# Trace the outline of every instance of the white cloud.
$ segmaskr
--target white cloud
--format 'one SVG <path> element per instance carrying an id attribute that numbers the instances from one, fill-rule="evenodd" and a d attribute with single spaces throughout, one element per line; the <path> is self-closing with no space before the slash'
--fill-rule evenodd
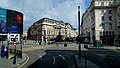
<path id="1" fill-rule="evenodd" d="M 85 2 L 82 0 L 0 0 L 0 5 L 1 7 L 10 9 L 19 11 L 23 13 L 24 15 L 24 26 L 26 30 L 26 27 L 33 25 L 31 24 L 38 20 L 44 17 L 53 18 L 51 19 L 61 20 L 65 22 L 67 22 L 73 25 L 73 27 L 77 27 L 77 17 L 78 5 L 82 5 L 80 6 L 83 7 L 85 6 Z M 81 10 L 83 13 L 85 9 L 83 8 L 81 8 Z"/>

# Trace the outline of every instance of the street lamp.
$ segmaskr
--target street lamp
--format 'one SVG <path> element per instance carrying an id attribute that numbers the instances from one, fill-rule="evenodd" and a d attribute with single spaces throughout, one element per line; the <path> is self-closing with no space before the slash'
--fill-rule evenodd
<path id="1" fill-rule="evenodd" d="M 80 6 L 78 6 L 78 27 L 79 37 L 80 35 Z M 79 45 L 79 59 L 81 59 L 81 44 L 80 43 L 82 42 L 78 43 Z"/>

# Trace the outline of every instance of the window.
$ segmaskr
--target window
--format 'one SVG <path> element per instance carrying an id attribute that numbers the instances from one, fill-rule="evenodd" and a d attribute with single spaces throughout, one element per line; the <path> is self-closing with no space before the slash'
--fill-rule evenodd
<path id="1" fill-rule="evenodd" d="M 109 5 L 113 4 L 111 3 L 113 2 L 109 2 Z"/>
<path id="2" fill-rule="evenodd" d="M 109 20 L 111 21 L 112 20 L 112 16 L 109 16 Z"/>
<path id="3" fill-rule="evenodd" d="M 120 16 L 118 16 L 118 17 L 120 21 Z"/>
<path id="4" fill-rule="evenodd" d="M 120 22 L 118 24 L 120 27 Z"/>
<path id="5" fill-rule="evenodd" d="M 118 31 L 118 35 L 120 35 L 120 31 Z"/>
<path id="6" fill-rule="evenodd" d="M 102 16 L 102 20 L 104 20 L 104 16 Z"/>
<path id="7" fill-rule="evenodd" d="M 101 14 L 104 14 L 104 10 L 101 10 Z"/>
<path id="8" fill-rule="evenodd" d="M 105 24 L 102 24 L 103 29 L 105 29 Z"/>
<path id="9" fill-rule="evenodd" d="M 102 32 L 100 30 L 100 36 L 102 36 Z"/>
<path id="10" fill-rule="evenodd" d="M 108 35 L 108 31 L 106 31 L 106 35 Z"/>
<path id="11" fill-rule="evenodd" d="M 104 6 L 104 2 L 101 2 L 101 6 Z"/>
<path id="12" fill-rule="evenodd" d="M 105 31 L 103 31 L 103 37 L 105 35 Z"/>
<path id="13" fill-rule="evenodd" d="M 109 10 L 109 14 L 112 14 L 112 12 L 113 11 Z"/>
<path id="14" fill-rule="evenodd" d="M 112 35 L 114 35 L 114 31 L 113 30 Z"/>
<path id="15" fill-rule="evenodd" d="M 112 29 L 112 25 L 113 24 L 109 23 L 109 28 Z"/>
<path id="16" fill-rule="evenodd" d="M 111 31 L 109 31 L 109 35 L 111 35 Z"/>

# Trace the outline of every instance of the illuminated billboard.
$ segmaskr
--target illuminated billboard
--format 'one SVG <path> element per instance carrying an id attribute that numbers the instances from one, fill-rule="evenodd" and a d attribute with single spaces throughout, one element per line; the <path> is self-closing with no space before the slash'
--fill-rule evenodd
<path id="1" fill-rule="evenodd" d="M 23 34 L 23 14 L 17 11 L 12 10 L 2 9 L 0 7 L 0 33 L 12 33 Z"/>
<path id="2" fill-rule="evenodd" d="M 1 9 L 0 7 L 0 33 L 3 33 L 7 31 L 6 26 L 7 14 L 7 10 L 5 9 Z"/>
<path id="3" fill-rule="evenodd" d="M 7 32 L 12 33 L 24 34 L 23 33 L 23 14 L 19 12 L 11 10 L 7 10 Z"/>

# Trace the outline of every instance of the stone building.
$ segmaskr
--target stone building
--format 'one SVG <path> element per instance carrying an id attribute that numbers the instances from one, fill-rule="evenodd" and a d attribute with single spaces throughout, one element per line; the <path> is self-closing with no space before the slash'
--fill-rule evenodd
<path id="1" fill-rule="evenodd" d="M 47 18 L 43 18 L 39 20 L 34 23 L 28 30 L 28 37 L 29 39 L 40 40 L 44 41 L 43 37 L 44 38 L 45 36 L 46 40 L 46 41 L 52 38 L 54 38 L 60 33 L 61 34 L 63 38 L 68 37 L 76 37 L 76 30 L 68 23 L 64 23 L 63 21 L 59 21 Z"/>
<path id="2" fill-rule="evenodd" d="M 120 37 L 118 37 L 120 34 L 120 18 L 119 20 L 120 16 L 120 0 L 92 0 L 91 4 L 84 14 L 83 13 L 81 27 L 82 32 L 81 34 L 84 39 L 84 41 L 90 43 L 94 43 L 96 41 L 100 41 L 104 44 L 113 44 L 115 39 L 116 38 L 120 38 Z"/>

